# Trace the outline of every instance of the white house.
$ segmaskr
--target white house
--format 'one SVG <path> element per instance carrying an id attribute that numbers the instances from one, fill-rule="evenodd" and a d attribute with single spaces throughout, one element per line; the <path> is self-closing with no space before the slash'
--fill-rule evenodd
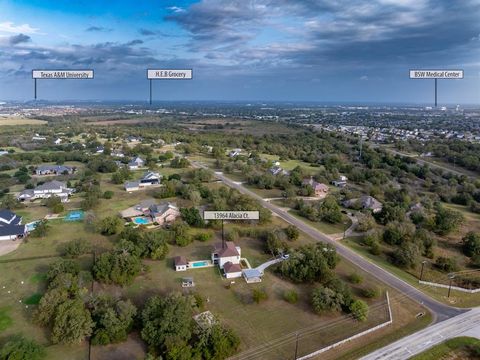
<path id="1" fill-rule="evenodd" d="M 62 143 L 62 139 L 58 138 L 54 141 L 55 146 L 56 145 L 60 145 Z"/>
<path id="2" fill-rule="evenodd" d="M 48 198 L 52 196 L 58 196 L 62 202 L 67 202 L 69 197 L 73 193 L 74 189 L 68 188 L 64 182 L 53 180 L 54 181 L 47 182 L 33 189 L 27 189 L 22 191 L 17 197 L 18 200 L 23 201 L 27 200 L 32 201 L 36 199 L 41 199 Z"/>
<path id="3" fill-rule="evenodd" d="M 125 182 L 124 187 L 126 191 L 130 192 L 139 190 L 143 188 L 148 187 L 152 185 L 158 185 L 163 177 L 158 173 L 150 171 L 147 171 L 139 181 L 133 181 Z"/>
<path id="4" fill-rule="evenodd" d="M 136 157 L 128 163 L 128 166 L 130 170 L 135 170 L 140 168 L 144 166 L 145 161 L 139 157 L 138 156 Z"/>
<path id="5" fill-rule="evenodd" d="M 0 212 L 0 241 L 13 240 L 25 237 L 27 233 L 26 226 L 21 224 L 22 218 L 11 211 L 7 209 L 2 209 Z"/>
<path id="6" fill-rule="evenodd" d="M 233 149 L 233 150 L 229 152 L 229 157 L 231 157 L 232 158 L 237 156 L 240 155 L 242 150 L 238 148 L 237 149 Z"/>
<path id="7" fill-rule="evenodd" d="M 225 242 L 215 244 L 211 257 L 212 263 L 218 265 L 220 269 L 224 270 L 224 273 L 227 278 L 241 277 L 242 273 L 240 265 L 241 252 L 241 248 L 237 246 L 232 242 L 227 241 Z"/>

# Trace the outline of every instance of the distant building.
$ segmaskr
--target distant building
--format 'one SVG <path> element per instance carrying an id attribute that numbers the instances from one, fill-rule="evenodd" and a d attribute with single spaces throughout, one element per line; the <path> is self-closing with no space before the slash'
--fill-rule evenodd
<path id="1" fill-rule="evenodd" d="M 148 187 L 152 185 L 159 185 L 162 178 L 162 176 L 158 173 L 150 171 L 147 171 L 139 181 L 127 182 L 126 182 L 124 186 L 126 191 L 130 192 L 139 190 L 143 188 Z"/>
<path id="2" fill-rule="evenodd" d="M 145 161 L 139 157 L 137 156 L 128 163 L 128 168 L 131 170 L 135 170 L 143 167 L 145 163 Z"/>
<path id="3" fill-rule="evenodd" d="M 52 196 L 58 196 L 62 202 L 67 202 L 74 189 L 68 188 L 64 182 L 54 180 L 40 185 L 33 189 L 27 189 L 22 191 L 16 198 L 20 201 L 32 201 L 36 199 L 43 199 L 48 198 Z"/>
<path id="4" fill-rule="evenodd" d="M 60 145 L 62 143 L 62 139 L 58 138 L 54 141 L 55 146 L 56 145 Z"/>
<path id="5" fill-rule="evenodd" d="M 363 196 L 360 198 L 353 199 L 345 201 L 344 201 L 343 205 L 348 208 L 358 208 L 371 210 L 373 213 L 377 213 L 381 211 L 383 207 L 382 203 L 373 197 L 371 196 Z"/>
<path id="6" fill-rule="evenodd" d="M 161 225 L 174 222 L 177 218 L 181 216 L 180 212 L 178 208 L 175 204 L 169 203 L 156 204 L 155 200 L 145 200 L 139 204 L 131 207 L 124 210 L 120 213 L 123 218 L 130 220 L 134 219 L 136 217 L 144 217 L 150 219 L 150 221 L 155 222 Z"/>
<path id="7" fill-rule="evenodd" d="M 340 187 L 342 188 L 346 186 L 348 178 L 347 177 L 342 175 L 342 176 L 338 177 L 340 178 L 331 182 L 335 187 Z"/>
<path id="8" fill-rule="evenodd" d="M 313 177 L 308 178 L 310 179 L 304 179 L 302 183 L 305 186 L 310 185 L 313 189 L 316 197 L 323 197 L 329 192 L 329 188 L 326 184 L 316 182 L 313 178 Z"/>
<path id="9" fill-rule="evenodd" d="M 289 175 L 289 172 L 283 169 L 279 166 L 274 166 L 270 168 L 269 171 L 272 175 Z"/>
<path id="10" fill-rule="evenodd" d="M 35 170 L 35 174 L 38 175 L 58 175 L 71 174 L 73 173 L 75 169 L 71 167 L 62 165 L 40 165 L 42 166 L 38 166 Z"/>
<path id="11" fill-rule="evenodd" d="M 236 149 L 232 149 L 234 150 L 230 151 L 228 156 L 232 158 L 240 155 L 242 150 L 238 148 Z"/>
<path id="12" fill-rule="evenodd" d="M 32 137 L 32 141 L 46 141 L 47 139 L 47 138 L 43 136 L 39 136 L 37 133 L 36 135 Z"/>

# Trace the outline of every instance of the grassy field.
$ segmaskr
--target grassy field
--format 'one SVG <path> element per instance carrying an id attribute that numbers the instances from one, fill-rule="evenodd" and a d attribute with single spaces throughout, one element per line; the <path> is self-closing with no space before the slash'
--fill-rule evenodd
<path id="1" fill-rule="evenodd" d="M 410 360 L 435 360 L 460 359 L 465 360 L 474 359 L 478 359 L 480 355 L 480 340 L 469 337 L 458 337 L 446 341 L 426 351 L 411 358 Z M 472 350 L 476 347 L 476 351 Z"/>
<path id="2" fill-rule="evenodd" d="M 299 215 L 297 211 L 292 209 L 293 210 L 289 210 L 289 213 L 309 225 L 317 229 L 321 232 L 327 234 L 339 234 L 344 232 L 344 230 L 348 228 L 351 224 L 351 220 L 346 215 L 342 214 L 342 221 L 339 223 L 333 224 L 322 221 L 311 221 Z"/>
<path id="3" fill-rule="evenodd" d="M 374 255 L 369 252 L 367 247 L 362 245 L 360 238 L 347 238 L 341 242 L 363 256 L 396 276 L 412 285 L 436 299 L 444 303 L 458 307 L 463 307 L 467 308 L 480 305 L 480 294 L 470 294 L 453 290 L 452 289 L 450 298 L 447 298 L 447 289 L 440 288 L 423 285 L 418 284 L 420 268 L 417 269 L 418 275 L 406 271 L 390 263 L 385 256 L 379 255 Z"/>
<path id="4" fill-rule="evenodd" d="M 26 125 L 43 125 L 47 124 L 47 121 L 34 119 L 19 117 L 0 117 L 0 126 L 5 126 Z"/>
<path id="5" fill-rule="evenodd" d="M 279 156 L 267 154 L 260 154 L 260 157 L 269 160 L 276 162 L 274 161 L 279 161 L 280 163 L 280 167 L 281 167 L 286 170 L 290 171 L 299 166 L 304 169 L 307 174 L 312 175 L 318 172 L 321 168 L 319 167 L 313 166 L 309 163 L 299 160 L 281 160 L 280 161 Z"/>

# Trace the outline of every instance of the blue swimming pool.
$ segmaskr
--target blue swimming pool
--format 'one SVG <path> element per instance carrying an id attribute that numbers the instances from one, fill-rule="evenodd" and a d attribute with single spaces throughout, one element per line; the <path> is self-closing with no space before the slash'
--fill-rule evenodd
<path id="1" fill-rule="evenodd" d="M 135 219 L 134 217 L 132 221 L 136 224 L 141 225 L 145 225 L 149 224 L 149 220 L 147 218 L 143 217 L 136 217 Z"/>
<path id="2" fill-rule="evenodd" d="M 36 227 L 37 223 L 39 223 L 39 221 L 36 221 L 26 224 L 26 228 L 28 232 L 29 232 L 33 231 Z"/>
<path id="3" fill-rule="evenodd" d="M 79 221 L 83 219 L 84 217 L 84 212 L 81 210 L 75 210 L 70 212 L 65 216 L 64 220 L 67 221 Z"/>
<path id="4" fill-rule="evenodd" d="M 193 267 L 204 267 L 208 265 L 208 262 L 206 261 L 201 261 L 197 262 L 194 262 L 190 265 Z"/>

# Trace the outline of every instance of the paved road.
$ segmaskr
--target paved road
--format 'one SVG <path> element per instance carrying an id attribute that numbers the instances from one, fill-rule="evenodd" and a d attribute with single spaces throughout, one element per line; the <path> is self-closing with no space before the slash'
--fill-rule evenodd
<path id="1" fill-rule="evenodd" d="M 361 358 L 361 360 L 400 360 L 407 359 L 449 339 L 460 336 L 472 336 L 480 339 L 480 309 L 477 308 L 434 325 L 399 340 L 366 356 Z"/>
<path id="2" fill-rule="evenodd" d="M 228 186 L 236 189 L 240 192 L 258 200 L 262 205 L 287 222 L 297 227 L 302 231 L 317 240 L 331 244 L 336 248 L 338 254 L 373 276 L 411 298 L 418 303 L 422 304 L 430 310 L 434 318 L 434 322 L 440 322 L 458 315 L 468 310 L 460 309 L 443 304 L 431 298 L 419 290 L 380 267 L 372 263 L 345 246 L 293 216 L 286 211 L 275 205 L 266 201 L 260 196 L 246 188 L 242 185 L 229 179 L 220 172 L 215 172 L 215 176 Z M 192 165 L 199 167 L 208 168 L 200 163 L 192 161 Z"/>

